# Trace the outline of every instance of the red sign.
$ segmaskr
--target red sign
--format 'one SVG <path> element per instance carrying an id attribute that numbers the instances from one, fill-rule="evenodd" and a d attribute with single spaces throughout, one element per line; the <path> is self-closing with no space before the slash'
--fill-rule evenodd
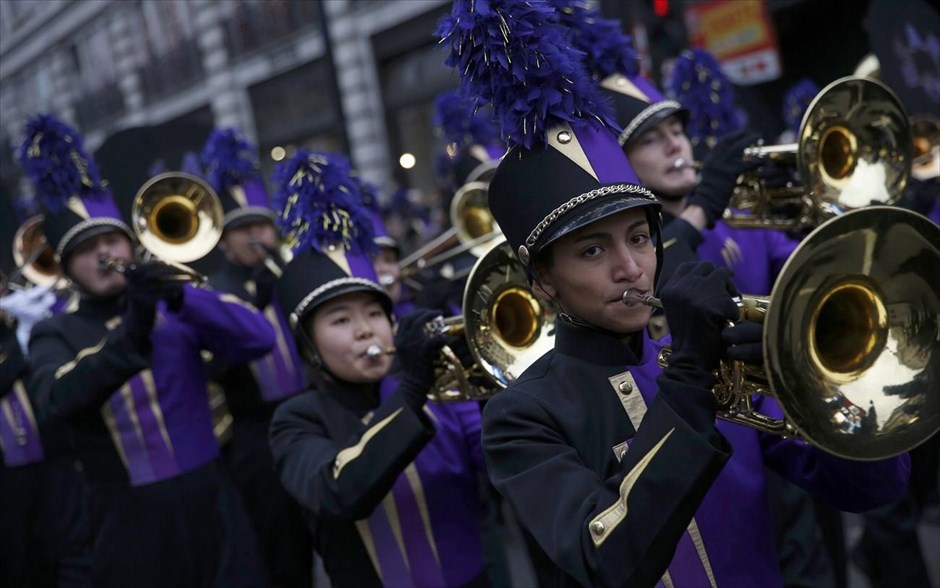
<path id="1" fill-rule="evenodd" d="M 714 54 L 722 66 L 722 70 L 732 82 L 742 85 L 750 85 L 777 79 L 782 74 L 775 32 L 764 0 L 712 0 L 707 2 L 686 5 L 685 10 L 686 25 L 691 45 L 703 48 Z"/>

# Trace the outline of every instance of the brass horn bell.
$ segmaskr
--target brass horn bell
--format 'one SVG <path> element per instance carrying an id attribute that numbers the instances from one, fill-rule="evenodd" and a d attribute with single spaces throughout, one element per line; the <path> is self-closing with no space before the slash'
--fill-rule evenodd
<path id="1" fill-rule="evenodd" d="M 742 318 L 763 322 L 764 369 L 746 367 L 742 362 L 721 363 L 718 384 L 714 390 L 719 406 L 718 417 L 767 432 L 799 437 L 838 457 L 862 461 L 884 459 L 907 451 L 940 432 L 940 258 L 940 228 L 924 216 L 900 208 L 875 206 L 853 211 L 824 223 L 810 234 L 791 255 L 777 279 L 770 298 L 742 297 Z M 785 416 L 781 421 L 753 410 L 752 395 L 765 394 L 775 397 Z M 668 348 L 661 353 L 661 364 L 668 364 Z"/>
<path id="2" fill-rule="evenodd" d="M 755 172 L 742 174 L 723 218 L 728 225 L 743 228 L 776 228 L 790 230 L 815 227 L 829 219 L 845 212 L 874 204 L 895 204 L 900 197 L 910 175 L 913 149 L 911 129 L 906 112 L 896 95 L 883 83 L 870 78 L 848 77 L 833 81 L 815 97 L 802 119 L 798 143 L 745 149 L 745 156 L 767 159 L 784 168 L 798 171 L 799 184 L 770 189 Z"/>
<path id="3" fill-rule="evenodd" d="M 62 272 L 54 251 L 44 236 L 42 215 L 36 215 L 23 222 L 14 234 L 13 243 L 13 257 L 19 273 L 32 284 L 51 287 L 62 278 Z"/>
<path id="4" fill-rule="evenodd" d="M 194 261 L 203 257 L 215 247 L 222 235 L 224 214 L 220 199 L 206 182 L 192 175 L 180 172 L 168 172 L 153 177 L 140 188 L 133 201 L 131 215 L 133 228 L 142 246 L 156 257 L 164 260 L 183 263 Z"/>
<path id="5" fill-rule="evenodd" d="M 478 259 L 469 275 L 463 298 L 462 315 L 433 321 L 425 327 L 431 336 L 463 332 L 474 359 L 473 367 L 467 370 L 451 350 L 445 346 L 438 364 L 438 377 L 428 397 L 435 401 L 481 400 L 505 388 L 536 360 L 553 347 L 555 312 L 551 307 L 538 299 L 528 283 L 524 268 L 504 239 Z"/>

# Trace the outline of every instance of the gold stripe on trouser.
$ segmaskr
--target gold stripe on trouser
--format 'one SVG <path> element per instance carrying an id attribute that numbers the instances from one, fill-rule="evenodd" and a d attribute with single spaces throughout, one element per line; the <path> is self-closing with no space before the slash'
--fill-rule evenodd
<path id="1" fill-rule="evenodd" d="M 407 480 L 410 486 L 414 496 L 424 528 L 427 540 L 433 552 L 437 564 L 440 568 L 440 560 L 427 505 L 426 498 L 422 483 L 418 471 L 412 462 L 404 471 Z"/>
<path id="2" fill-rule="evenodd" d="M 674 585 L 672 581 L 671 577 L 668 571 L 666 571 L 660 580 L 663 582 L 664 588 L 674 588 Z"/>

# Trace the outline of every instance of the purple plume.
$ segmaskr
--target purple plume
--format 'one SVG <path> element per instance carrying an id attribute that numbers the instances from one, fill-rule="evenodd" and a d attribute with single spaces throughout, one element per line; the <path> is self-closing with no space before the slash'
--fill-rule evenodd
<path id="1" fill-rule="evenodd" d="M 821 89 L 811 80 L 807 78 L 803 78 L 787 90 L 784 96 L 783 103 L 783 116 L 787 126 L 794 134 L 798 133 L 805 111 Z"/>
<path id="2" fill-rule="evenodd" d="M 84 150 L 84 140 L 77 130 L 61 121 L 51 114 L 37 114 L 26 123 L 23 140 L 17 151 L 17 160 L 24 171 L 34 184 L 37 199 L 46 210 L 55 215 L 66 209 L 68 199 L 74 195 L 82 199 L 100 199 L 109 195 L 95 162 Z"/>
<path id="3" fill-rule="evenodd" d="M 499 141 L 499 133 L 492 115 L 488 109 L 475 109 L 473 103 L 458 90 L 449 90 L 441 94 L 435 99 L 432 123 L 434 128 L 447 143 L 454 143 L 459 147 L 475 144 L 487 145 Z"/>
<path id="4" fill-rule="evenodd" d="M 232 185 L 241 185 L 254 181 L 259 181 L 261 176 L 255 147 L 248 142 L 237 129 L 231 128 L 214 130 L 209 136 L 200 156 L 205 175 L 209 182 L 216 191 L 220 193 L 227 191 Z"/>
<path id="5" fill-rule="evenodd" d="M 444 63 L 457 69 L 462 79 L 462 92 L 471 97 L 475 108 L 491 103 L 503 137 L 508 146 L 521 145 L 527 149 L 545 143 L 548 127 L 565 121 L 575 127 L 593 122 L 615 127 L 605 102 L 601 99 L 593 81 L 583 66 L 584 53 L 574 48 L 568 39 L 566 27 L 558 24 L 554 9 L 549 3 L 530 0 L 455 0 L 451 14 L 443 17 L 435 34 L 450 51 Z"/>
<path id="6" fill-rule="evenodd" d="M 737 108 L 733 86 L 721 70 L 717 59 L 709 52 L 700 48 L 692 48 L 682 52 L 676 61 L 668 89 L 671 96 L 689 110 L 690 116 L 685 130 L 694 141 L 704 141 L 711 137 L 718 137 L 739 130 L 746 125 L 742 112 Z"/>
<path id="7" fill-rule="evenodd" d="M 279 211 L 278 224 L 281 231 L 293 245 L 294 251 L 310 248 L 321 250 L 331 245 L 342 246 L 354 253 L 367 253 L 375 250 L 371 217 L 362 202 L 359 183 L 351 177 L 352 171 L 349 161 L 343 155 L 318 153 L 300 147 L 291 158 L 277 166 L 274 173 L 274 179 L 277 189 L 274 200 L 275 208 Z"/>
<path id="8" fill-rule="evenodd" d="M 595 3 L 587 0 L 548 0 L 555 8 L 559 23 L 569 28 L 569 38 L 575 47 L 586 54 L 585 65 L 597 81 L 614 74 L 619 74 L 631 77 L 640 73 L 638 56 L 633 46 L 631 36 L 622 33 L 620 21 L 602 18 L 600 12 Z"/>

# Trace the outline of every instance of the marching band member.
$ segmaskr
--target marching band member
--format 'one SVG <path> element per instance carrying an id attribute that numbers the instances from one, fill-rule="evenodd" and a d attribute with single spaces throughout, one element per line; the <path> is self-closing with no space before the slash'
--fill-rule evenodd
<path id="1" fill-rule="evenodd" d="M 285 316 L 274 295 L 276 281 L 285 264 L 278 251 L 279 239 L 274 223 L 276 215 L 270 206 L 254 148 L 236 129 L 217 129 L 211 133 L 202 151 L 201 159 L 207 178 L 220 198 L 225 213 L 223 233 L 218 246 L 224 253 L 224 259 L 217 271 L 210 276 L 209 284 L 216 291 L 234 295 L 250 303 L 262 313 L 276 333 L 276 344 L 269 354 L 245 363 L 213 362 L 213 379 L 222 386 L 233 421 L 231 438 L 222 451 L 223 461 L 231 478 L 239 490 L 251 519 L 253 536 L 247 539 L 260 547 L 269 581 L 274 586 L 310 586 L 312 579 L 312 540 L 303 523 L 299 506 L 285 491 L 277 478 L 267 437 L 272 415 L 280 402 L 304 390 L 303 368 Z"/>
<path id="2" fill-rule="evenodd" d="M 53 423 L 38 424 L 26 386 L 29 380 L 28 341 L 33 325 L 51 314 L 58 299 L 48 286 L 34 286 L 27 289 L 8 293 L 0 298 L 0 498 L 0 585 L 27 588 L 54 586 L 87 586 L 90 567 L 90 546 L 83 506 L 84 486 L 63 427 Z"/>
<path id="3" fill-rule="evenodd" d="M 480 532 L 481 501 L 476 487 L 482 467 L 479 408 L 475 403 L 425 404 L 434 378 L 433 362 L 445 338 L 428 338 L 422 326 L 436 314 L 425 310 L 404 318 L 393 341 L 391 299 L 377 283 L 370 255 L 373 244 L 370 222 L 345 158 L 301 150 L 277 170 L 282 229 L 298 245 L 277 286 L 281 306 L 289 312 L 295 338 L 313 374 L 314 388 L 279 405 L 272 423 L 270 441 L 283 485 L 305 508 L 307 520 L 333 586 L 486 586 Z M 391 376 L 392 352 L 397 354 L 400 373 Z"/>
<path id="4" fill-rule="evenodd" d="M 18 160 L 32 180 L 45 213 L 44 231 L 66 274 L 82 295 L 76 310 L 41 321 L 33 328 L 29 347 L 31 367 L 30 391 L 40 427 L 48 421 L 65 423 L 89 487 L 89 514 L 93 546 L 92 581 L 95 586 L 258 586 L 249 553 L 241 551 L 236 559 L 228 530 L 240 513 L 236 497 L 217 465 L 218 449 L 213 433 L 201 349 L 233 363 L 243 362 L 267 353 L 274 343 L 274 332 L 261 315 L 237 299 L 180 284 L 174 267 L 159 263 L 135 263 L 132 232 L 122 219 L 76 131 L 47 114 L 29 120 Z M 125 267 L 125 274 L 104 268 L 105 259 Z"/>
<path id="5" fill-rule="evenodd" d="M 737 292 L 726 270 L 707 263 L 682 265 L 661 295 L 672 332 L 672 354 L 665 369 L 656 362 L 661 345 L 646 334 L 650 309 L 620 301 L 625 289 L 647 294 L 655 291 L 662 253 L 656 197 L 641 185 L 624 154 L 589 77 L 547 5 L 517 0 L 494 0 L 486 4 L 456 0 L 452 15 L 442 21 L 438 34 L 452 51 L 448 62 L 462 74 L 467 93 L 492 104 L 512 145 L 490 183 L 490 209 L 539 290 L 559 308 L 555 348 L 537 361 L 506 390 L 490 399 L 484 410 L 483 443 L 490 479 L 513 506 L 550 565 L 555 585 L 642 586 L 776 585 L 780 580 L 764 491 L 764 462 L 796 482 L 848 510 L 864 510 L 891 500 L 905 491 L 909 462 L 906 456 L 870 463 L 849 463 L 806 445 L 716 420 L 713 373 L 723 355 L 750 360 L 762 352 L 751 331 L 724 327 L 738 312 L 731 296 Z M 781 416 L 772 399 L 763 399 L 763 412 Z"/>

